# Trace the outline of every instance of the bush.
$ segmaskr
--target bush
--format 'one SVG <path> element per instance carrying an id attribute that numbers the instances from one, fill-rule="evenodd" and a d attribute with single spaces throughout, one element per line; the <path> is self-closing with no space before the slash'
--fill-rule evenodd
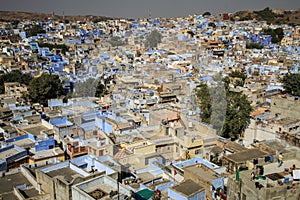
<path id="1" fill-rule="evenodd" d="M 262 49 L 263 47 L 261 44 L 257 43 L 253 43 L 255 42 L 251 43 L 247 43 L 246 46 L 247 49 Z"/>

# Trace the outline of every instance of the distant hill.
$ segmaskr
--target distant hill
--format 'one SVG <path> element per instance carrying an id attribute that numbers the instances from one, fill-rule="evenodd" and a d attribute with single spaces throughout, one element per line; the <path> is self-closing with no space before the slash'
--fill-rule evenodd
<path id="1" fill-rule="evenodd" d="M 258 21 L 262 21 L 263 20 L 269 22 L 267 23 L 279 24 L 283 23 L 288 24 L 300 25 L 300 7 L 296 10 L 291 11 L 287 11 L 276 9 L 265 8 L 265 9 L 257 11 L 249 11 L 251 10 L 243 11 L 239 11 L 235 13 L 231 16 L 231 20 L 236 21 L 252 20 L 255 19 Z M 62 21 L 66 20 L 71 21 L 104 21 L 110 19 L 114 19 L 110 17 L 89 15 L 83 16 L 64 16 L 52 14 L 40 13 L 26 12 L 4 11 L 0 11 L 0 21 L 7 21 L 16 20 L 20 21 L 25 20 L 38 20 L 45 21 L 51 19 L 57 20 L 58 21 Z"/>
<path id="2" fill-rule="evenodd" d="M 244 11 L 239 11 L 235 13 L 231 16 L 231 20 L 238 21 L 251 20 L 255 19 L 258 21 L 267 21 L 268 23 L 279 24 L 288 24 L 292 25 L 292 24 L 296 25 L 300 25 L 300 8 L 296 10 L 290 11 L 286 11 L 278 9 L 273 9 L 273 10 L 267 7 L 265 9 L 257 11 L 248 11 L 250 10 Z"/>
<path id="3" fill-rule="evenodd" d="M 5 11 L 0 11 L 0 21 L 5 21 L 20 20 L 18 21 L 27 20 L 38 20 L 45 21 L 51 19 L 57 20 L 60 21 L 68 20 L 71 21 L 79 21 L 98 20 L 106 20 L 111 19 L 113 18 L 102 16 L 95 16 L 89 15 L 83 16 L 77 15 L 79 16 L 64 16 L 52 14 L 41 13 L 25 12 Z"/>

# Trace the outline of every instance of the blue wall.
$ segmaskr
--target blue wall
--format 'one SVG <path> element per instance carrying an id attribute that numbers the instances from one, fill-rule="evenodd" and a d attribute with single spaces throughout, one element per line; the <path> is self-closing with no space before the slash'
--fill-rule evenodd
<path id="1" fill-rule="evenodd" d="M 103 116 L 97 116 L 95 122 L 97 127 L 101 128 L 99 129 L 101 130 L 107 134 L 109 134 L 113 132 L 113 124 L 109 123 L 111 122 L 106 121 L 105 117 Z"/>
<path id="2" fill-rule="evenodd" d="M 27 156 L 27 151 L 24 149 L 14 145 L 10 145 L 12 146 L 3 147 L 5 148 L 0 149 L 0 152 L 4 152 L 11 149 L 16 148 L 14 149 L 18 150 L 18 153 L 16 153 L 13 155 L 2 160 L 0 160 L 0 171 L 5 171 L 7 168 L 7 164 L 10 163 L 14 162 L 14 161 L 26 156 Z"/>
<path id="3" fill-rule="evenodd" d="M 214 189 L 220 188 L 224 189 L 224 177 L 220 177 L 222 178 L 219 178 L 212 180 L 212 185 L 216 188 Z"/>
<path id="4" fill-rule="evenodd" d="M 7 162 L 4 160 L 1 161 L 0 159 L 0 171 L 6 171 L 7 169 Z"/>
<path id="5" fill-rule="evenodd" d="M 49 150 L 50 148 L 50 146 L 55 147 L 55 142 L 54 138 L 50 138 L 42 141 L 39 141 L 37 145 L 35 147 L 35 151 L 38 151 L 36 152 L 44 150 Z"/>
<path id="6" fill-rule="evenodd" d="M 24 139 L 28 139 L 26 138 L 33 140 L 34 143 L 35 141 L 35 137 L 31 134 L 27 134 L 25 135 L 24 135 L 13 138 L 6 140 L 7 143 L 9 143 L 22 140 Z"/>

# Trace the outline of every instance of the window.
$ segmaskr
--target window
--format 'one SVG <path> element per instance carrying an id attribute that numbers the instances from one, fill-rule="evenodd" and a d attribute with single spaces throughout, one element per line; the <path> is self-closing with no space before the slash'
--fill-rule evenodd
<path id="1" fill-rule="evenodd" d="M 195 154 L 202 154 L 202 150 L 200 149 L 196 150 L 195 149 Z"/>
<path id="2" fill-rule="evenodd" d="M 103 156 L 103 150 L 99 150 L 99 155 L 97 156 Z"/>

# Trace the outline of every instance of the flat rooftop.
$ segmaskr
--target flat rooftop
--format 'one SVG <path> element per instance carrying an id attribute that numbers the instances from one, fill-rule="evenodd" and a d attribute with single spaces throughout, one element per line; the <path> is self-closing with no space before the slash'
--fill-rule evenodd
<path id="1" fill-rule="evenodd" d="M 0 199 L 2 197 L 3 200 L 17 200 L 18 199 L 14 194 L 14 192 L 9 192 L 11 193 L 0 194 Z"/>
<path id="2" fill-rule="evenodd" d="M 300 160 L 296 159 L 292 159 L 286 160 L 284 158 L 284 153 L 283 155 L 283 163 L 281 167 L 278 167 L 278 163 L 276 162 L 271 163 L 266 165 L 264 165 L 264 169 L 265 175 L 269 174 L 276 173 L 284 171 L 285 168 L 290 168 L 294 163 L 296 167 L 296 168 L 300 168 Z"/>
<path id="3" fill-rule="evenodd" d="M 27 131 L 27 132 L 32 134 L 32 135 L 36 136 L 40 135 L 40 132 L 43 131 L 48 130 L 48 128 L 46 128 L 46 127 L 42 125 L 37 125 L 39 126 L 36 126 L 28 128 L 24 128 L 23 130 Z"/>
<path id="4" fill-rule="evenodd" d="M 290 169 L 290 168 L 294 163 L 296 166 L 296 168 L 300 168 L 300 160 L 295 159 L 292 159 L 288 160 L 283 160 L 283 163 L 281 167 L 278 167 L 278 163 L 276 162 L 270 163 L 266 165 L 264 165 L 264 173 L 263 175 L 267 178 L 263 180 L 262 179 L 256 180 L 252 180 L 251 177 L 251 169 L 243 171 L 240 172 L 240 176 L 243 181 L 244 184 L 249 186 L 255 188 L 255 182 L 259 182 L 261 184 L 266 188 L 269 184 L 268 188 L 271 187 L 285 187 L 294 183 L 299 185 L 299 181 L 293 181 L 293 179 L 291 173 L 285 171 L 285 168 Z M 282 186 L 278 185 L 277 181 L 281 179 L 282 180 L 285 178 L 289 178 L 289 181 L 292 181 L 287 184 L 284 183 Z M 299 188 L 300 187 L 295 185 L 295 187 Z M 231 176 L 235 177 L 235 174 Z"/>
<path id="5" fill-rule="evenodd" d="M 77 175 L 82 177 L 82 175 L 73 170 L 69 167 L 65 167 L 63 168 L 62 168 L 48 172 L 47 175 L 48 175 L 52 178 L 58 176 L 63 176 L 65 181 L 70 182 L 72 182 L 73 178 L 74 180 L 74 175 L 76 175 L 77 177 Z"/>
<path id="6" fill-rule="evenodd" d="M 246 162 L 247 161 L 252 160 L 256 158 L 260 158 L 266 156 L 268 156 L 268 153 L 262 151 L 258 149 L 250 149 L 236 153 L 224 156 L 225 157 L 232 161 L 236 163 Z"/>
<path id="7" fill-rule="evenodd" d="M 34 156 L 31 156 L 35 159 L 40 159 L 50 157 L 56 156 L 60 155 L 64 153 L 65 152 L 58 147 L 52 149 L 41 151 L 36 152 L 35 151 Z"/>
<path id="8" fill-rule="evenodd" d="M 203 166 L 202 168 L 201 164 L 195 164 L 197 165 L 187 166 L 189 167 L 184 167 L 183 169 L 185 172 L 188 171 L 194 174 L 195 176 L 199 177 L 204 180 L 207 181 L 211 182 L 212 181 L 220 177 L 216 175 L 216 173 L 209 169 L 206 169 L 206 166 Z"/>
<path id="9" fill-rule="evenodd" d="M 13 144 L 17 146 L 26 146 L 34 143 L 36 141 L 33 141 L 33 140 L 29 138 L 24 138 L 26 139 L 23 139 L 9 143 L 12 144 Z"/>
<path id="10" fill-rule="evenodd" d="M 200 192 L 205 189 L 204 188 L 198 184 L 193 181 L 189 179 L 188 179 L 170 188 L 171 189 L 188 197 L 194 195 L 196 193 Z"/>
<path id="11" fill-rule="evenodd" d="M 86 188 L 82 190 L 87 193 L 89 195 L 95 199 L 105 199 L 103 200 L 110 199 L 116 199 L 117 197 L 117 195 L 110 197 L 109 195 L 111 191 L 117 191 L 117 187 L 113 187 L 110 185 L 105 183 L 101 183 L 101 184 Z M 122 196 L 125 195 L 120 192 L 119 197 L 120 195 L 120 199 L 123 199 Z"/>
<path id="12" fill-rule="evenodd" d="M 23 173 L 15 173 L 17 174 L 7 175 L 3 177 L 0 177 L 0 194 L 4 194 L 12 192 L 13 194 L 13 187 L 25 184 L 27 185 L 31 185 L 29 181 L 21 174 Z M 3 199 L 5 199 L 4 197 Z"/>
<path id="13" fill-rule="evenodd" d="M 6 158 L 14 155 L 15 154 L 19 153 L 19 151 L 17 149 L 13 148 L 7 150 L 6 151 L 0 152 L 0 160 L 2 160 Z"/>
<path id="14" fill-rule="evenodd" d="M 160 116 L 161 119 L 175 120 L 179 118 L 180 117 L 178 113 L 177 112 L 165 109 L 159 109 L 161 110 L 151 111 L 154 113 L 150 113 L 153 115 Z"/>
<path id="15" fill-rule="evenodd" d="M 276 140 L 272 141 L 266 141 L 261 143 L 271 148 L 275 151 L 276 151 L 280 152 L 285 153 L 289 152 L 285 146 L 281 143 L 279 141 L 275 141 Z"/>
<path id="16" fill-rule="evenodd" d="M 227 150 L 235 152 L 238 152 L 247 150 L 247 148 L 235 142 L 227 142 L 229 143 L 225 144 L 224 148 Z"/>
<path id="17" fill-rule="evenodd" d="M 31 198 L 39 195 L 39 192 L 35 189 L 34 188 L 30 189 L 20 190 L 20 193 L 26 198 Z"/>

